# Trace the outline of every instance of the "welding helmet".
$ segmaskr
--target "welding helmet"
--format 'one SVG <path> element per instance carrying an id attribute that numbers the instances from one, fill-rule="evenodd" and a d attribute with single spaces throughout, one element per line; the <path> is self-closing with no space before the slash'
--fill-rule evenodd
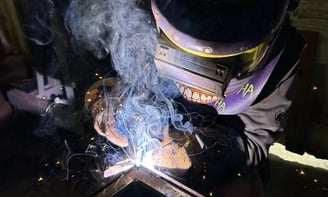
<path id="1" fill-rule="evenodd" d="M 161 75 L 173 79 L 179 87 L 184 90 L 189 89 L 188 95 L 196 92 L 200 98 L 197 102 L 204 103 L 211 102 L 216 99 L 224 98 L 226 88 L 231 79 L 241 80 L 246 77 L 251 75 L 262 68 L 267 55 L 287 12 L 288 0 L 151 0 L 151 7 L 160 36 L 160 43 L 158 44 L 155 56 L 155 62 L 157 69 Z M 189 100 L 191 100 L 191 96 L 188 96 Z"/>

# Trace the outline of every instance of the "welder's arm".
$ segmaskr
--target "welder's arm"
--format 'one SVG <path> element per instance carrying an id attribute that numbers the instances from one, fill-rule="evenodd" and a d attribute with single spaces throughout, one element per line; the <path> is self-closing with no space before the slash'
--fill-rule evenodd
<path id="1" fill-rule="evenodd" d="M 306 43 L 296 30 L 295 28 L 289 28 L 288 33 L 288 40 L 282 56 L 281 57 L 281 63 L 278 62 L 278 69 L 274 70 L 273 76 L 275 76 L 271 82 L 265 85 L 265 94 L 259 98 L 257 98 L 262 100 L 251 106 L 245 111 L 239 115 L 239 117 L 245 126 L 243 134 L 244 136 L 244 142 L 245 152 L 247 159 L 247 164 L 251 166 L 259 165 L 262 160 L 268 157 L 268 151 L 269 147 L 279 136 L 283 132 L 284 122 L 286 118 L 286 113 L 290 107 L 293 94 L 293 86 L 292 84 L 294 79 L 297 74 L 298 65 L 302 51 L 304 48 Z"/>
<path id="2" fill-rule="evenodd" d="M 255 166 L 259 165 L 261 161 L 268 157 L 268 151 L 269 147 L 280 135 L 283 131 L 283 124 L 286 118 L 286 114 L 291 104 L 291 92 L 292 84 L 295 74 L 294 74 L 281 81 L 277 86 L 275 90 L 268 96 L 258 103 L 249 107 L 246 111 L 238 115 L 241 120 L 245 125 L 244 132 L 244 145 L 247 162 L 247 166 Z"/>

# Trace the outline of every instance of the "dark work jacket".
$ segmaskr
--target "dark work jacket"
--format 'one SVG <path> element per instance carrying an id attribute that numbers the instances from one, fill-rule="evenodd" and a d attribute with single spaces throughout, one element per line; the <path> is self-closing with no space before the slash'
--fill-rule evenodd
<path id="1" fill-rule="evenodd" d="M 279 136 L 283 131 L 283 124 L 286 119 L 286 115 L 292 102 L 292 84 L 297 72 L 300 55 L 306 44 L 295 28 L 291 27 L 287 19 L 283 27 L 276 44 L 271 52 L 273 57 L 284 48 L 283 53 L 261 92 L 256 99 L 253 104 L 244 111 L 235 115 L 218 115 L 215 109 L 208 106 L 199 104 L 193 104 L 185 101 L 181 97 L 176 99 L 179 103 L 183 103 L 183 109 L 189 112 L 195 112 L 209 118 L 211 123 L 214 117 L 217 126 L 225 128 L 225 134 L 234 137 L 226 139 L 232 140 L 229 148 L 225 147 L 227 164 L 230 166 L 234 166 L 240 170 L 240 168 L 260 165 L 268 156 L 268 151 L 269 147 Z M 206 126 L 206 118 L 193 118 L 194 125 L 202 127 Z"/>

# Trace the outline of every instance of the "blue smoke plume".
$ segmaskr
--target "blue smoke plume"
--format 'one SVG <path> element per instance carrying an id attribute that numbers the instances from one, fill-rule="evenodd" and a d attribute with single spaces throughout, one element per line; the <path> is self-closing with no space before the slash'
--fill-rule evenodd
<path id="1" fill-rule="evenodd" d="M 129 140 L 129 153 L 131 157 L 138 158 L 142 157 L 143 152 L 159 147 L 159 141 L 168 131 L 170 122 L 177 130 L 192 132 L 192 126 L 190 122 L 184 122 L 182 114 L 177 113 L 172 97 L 177 96 L 179 92 L 173 81 L 166 79 L 160 77 L 156 70 L 153 58 L 158 40 L 158 36 L 156 28 L 149 13 L 138 7 L 135 1 L 131 0 L 73 0 L 70 5 L 66 13 L 65 20 L 66 27 L 73 37 L 73 46 L 78 53 L 85 50 L 92 51 L 95 56 L 100 59 L 110 55 L 111 57 L 114 69 L 117 71 L 120 82 L 117 93 L 114 99 L 112 94 L 105 99 L 106 106 L 104 110 L 114 112 L 121 132 L 126 132 Z"/>

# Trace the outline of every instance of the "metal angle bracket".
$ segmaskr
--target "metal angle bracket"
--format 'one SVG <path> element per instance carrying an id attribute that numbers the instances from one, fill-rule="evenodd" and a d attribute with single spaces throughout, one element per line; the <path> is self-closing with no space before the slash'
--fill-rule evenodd
<path id="1" fill-rule="evenodd" d="M 154 196 L 175 196 L 198 197 L 202 197 L 205 196 L 195 191 L 172 178 L 161 172 L 155 169 L 150 169 L 143 166 L 138 166 L 140 167 L 135 167 L 125 174 L 122 175 L 109 185 L 96 194 L 95 197 L 112 197 L 125 196 L 130 194 L 137 195 L 136 193 L 142 189 L 139 188 L 143 187 L 143 190 L 148 190 L 148 193 Z M 134 189 L 128 189 L 130 188 L 134 187 Z"/>

